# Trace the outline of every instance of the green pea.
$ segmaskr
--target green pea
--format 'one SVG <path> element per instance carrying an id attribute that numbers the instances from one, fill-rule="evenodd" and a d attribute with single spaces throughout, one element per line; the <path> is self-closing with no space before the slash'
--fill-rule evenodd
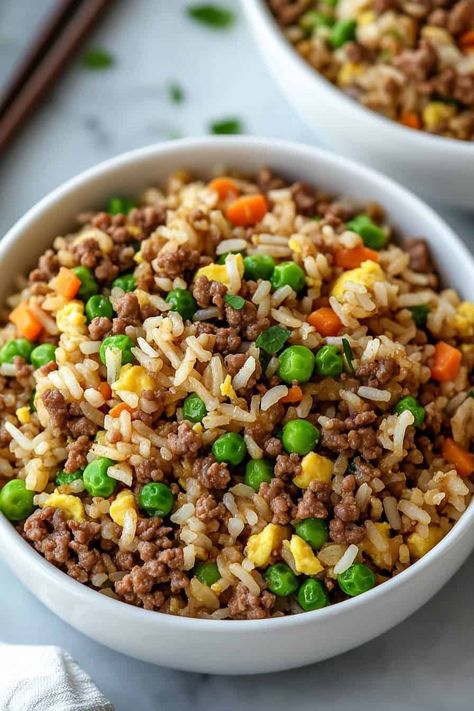
<path id="1" fill-rule="evenodd" d="M 122 365 L 133 362 L 133 355 L 131 351 L 133 344 L 132 340 L 127 335 L 115 335 L 105 338 L 102 342 L 99 351 L 100 359 L 102 364 L 106 365 L 106 351 L 110 348 L 115 348 L 121 351 L 122 359 Z"/>
<path id="2" fill-rule="evenodd" d="M 386 243 L 386 236 L 383 230 L 377 225 L 365 214 L 360 214 L 347 223 L 347 229 L 359 234 L 362 238 L 364 245 L 369 248 L 376 250 L 382 249 Z"/>
<path id="3" fill-rule="evenodd" d="M 89 298 L 85 306 L 85 311 L 89 322 L 98 317 L 104 317 L 112 319 L 113 315 L 113 309 L 112 304 L 109 298 L 105 296 L 97 294 Z"/>
<path id="4" fill-rule="evenodd" d="M 160 482 L 149 482 L 143 486 L 139 494 L 138 500 L 140 508 L 144 510 L 149 516 L 156 517 L 166 517 L 172 510 L 174 505 L 175 497 L 169 487 Z"/>
<path id="5" fill-rule="evenodd" d="M 24 480 L 14 479 L 6 483 L 0 491 L 0 511 L 4 514 L 6 518 L 12 521 L 19 521 L 27 518 L 33 512 L 34 508 L 33 498 L 36 492 L 27 490 Z"/>
<path id="6" fill-rule="evenodd" d="M 345 571 L 337 576 L 338 585 L 344 593 L 352 597 L 356 596 L 369 590 L 375 586 L 375 575 L 372 570 L 363 564 L 357 563 L 352 565 Z"/>
<path id="7" fill-rule="evenodd" d="M 401 399 L 397 403 L 394 408 L 394 413 L 399 414 L 407 410 L 413 414 L 414 418 L 414 424 L 417 428 L 422 425 L 425 419 L 426 414 L 425 409 L 413 396 L 406 396 Z"/>
<path id="8" fill-rule="evenodd" d="M 121 197 L 115 196 L 110 198 L 107 204 L 107 212 L 112 215 L 123 214 L 128 214 L 132 208 L 134 208 L 136 204 L 134 201 L 126 197 Z"/>
<path id="9" fill-rule="evenodd" d="M 319 430 L 307 420 L 296 419 L 288 422 L 283 426 L 282 441 L 285 450 L 289 453 L 296 453 L 300 455 L 306 455 L 315 448 L 319 440 L 320 434 Z"/>
<path id="10" fill-rule="evenodd" d="M 83 478 L 83 470 L 77 470 L 71 473 L 61 470 L 56 477 L 55 480 L 56 485 L 59 486 L 68 485 L 74 481 Z"/>
<path id="11" fill-rule="evenodd" d="M 421 304 L 415 306 L 409 307 L 410 312 L 411 310 L 413 320 L 419 329 L 424 329 L 426 326 L 428 316 L 430 309 L 429 304 Z"/>
<path id="12" fill-rule="evenodd" d="M 308 382 L 312 375 L 315 362 L 315 358 L 311 350 L 305 346 L 299 345 L 294 345 L 285 349 L 279 356 L 279 365 L 278 374 L 282 381 L 290 385 L 295 381 L 299 383 L 304 383 Z"/>
<path id="13" fill-rule="evenodd" d="M 0 350 L 0 363 L 13 363 L 13 359 L 16 357 L 22 357 L 26 362 L 30 362 L 30 359 L 34 346 L 30 341 L 24 338 L 19 338 L 17 339 L 11 340 L 4 344 Z"/>
<path id="14" fill-rule="evenodd" d="M 299 536 L 309 544 L 313 550 L 319 550 L 328 540 L 329 536 L 327 523 L 320 519 L 312 518 L 308 518 L 299 521 L 294 524 L 294 527 L 297 535 Z"/>
<path id="15" fill-rule="evenodd" d="M 337 347 L 333 345 L 325 345 L 317 352 L 315 360 L 315 370 L 318 375 L 325 376 L 337 377 L 342 373 L 343 367 L 343 358 Z"/>
<path id="16" fill-rule="evenodd" d="M 275 268 L 275 261 L 270 255 L 258 254 L 251 255 L 244 258 L 244 276 L 246 279 L 255 280 L 261 279 L 266 280 L 270 279 Z"/>
<path id="17" fill-rule="evenodd" d="M 294 593 L 298 588 L 298 580 L 296 576 L 288 565 L 284 563 L 276 563 L 276 564 L 269 566 L 265 572 L 264 577 L 269 590 L 276 595 L 280 597 L 286 597 Z"/>
<path id="18" fill-rule="evenodd" d="M 131 292 L 135 290 L 137 284 L 136 279 L 132 272 L 127 274 L 124 274 L 116 278 L 112 283 L 112 287 L 117 287 L 121 289 L 126 292 Z"/>
<path id="19" fill-rule="evenodd" d="M 55 354 L 56 348 L 53 344 L 49 343 L 44 343 L 35 347 L 31 353 L 31 363 L 34 367 L 36 369 L 48 364 L 49 363 L 55 361 Z"/>
<path id="20" fill-rule="evenodd" d="M 214 562 L 200 562 L 194 567 L 193 572 L 194 576 L 197 577 L 200 582 L 209 587 L 215 583 L 219 580 L 221 576 L 219 572 L 217 564 Z"/>
<path id="21" fill-rule="evenodd" d="M 259 460 L 250 460 L 246 466 L 244 479 L 244 483 L 254 489 L 258 493 L 260 486 L 260 484 L 264 482 L 269 483 L 273 477 L 273 466 L 271 462 L 267 460 L 261 459 Z"/>
<path id="22" fill-rule="evenodd" d="M 196 301 L 192 295 L 191 292 L 185 289 L 178 288 L 169 292 L 166 298 L 166 302 L 172 305 L 172 311 L 178 312 L 184 320 L 191 320 L 194 314 L 197 310 L 197 305 Z"/>
<path id="23" fill-rule="evenodd" d="M 200 423 L 207 413 L 206 403 L 195 393 L 188 396 L 183 403 L 183 415 L 186 420 L 195 423 Z"/>
<path id="24" fill-rule="evenodd" d="M 219 462 L 225 462 L 233 465 L 237 465 L 241 463 L 245 457 L 246 451 L 246 446 L 243 437 L 237 433 L 229 432 L 217 438 L 213 444 L 212 448 L 212 452 L 215 458 Z"/>
<path id="25" fill-rule="evenodd" d="M 304 270 L 300 266 L 293 262 L 287 261 L 276 265 L 272 274 L 271 279 L 272 286 L 275 290 L 287 285 L 289 285 L 297 294 L 304 288 L 306 283 Z"/>
<path id="26" fill-rule="evenodd" d="M 330 33 L 329 40 L 334 49 L 338 49 L 348 42 L 354 40 L 355 38 L 357 24 L 355 20 L 349 19 L 339 20 L 333 25 Z"/>
<path id="27" fill-rule="evenodd" d="M 84 488 L 94 497 L 100 497 L 107 498 L 111 496 L 117 485 L 117 480 L 108 476 L 107 471 L 109 467 L 116 463 L 108 458 L 99 458 L 89 463 L 84 470 L 83 474 Z"/>
<path id="28" fill-rule="evenodd" d="M 87 300 L 91 296 L 98 293 L 99 289 L 99 285 L 95 279 L 90 269 L 83 266 L 79 266 L 72 269 L 72 270 L 81 281 L 81 285 L 76 295 L 83 300 Z"/>
<path id="29" fill-rule="evenodd" d="M 319 27 L 331 27 L 335 21 L 331 16 L 314 10 L 309 10 L 299 19 L 299 25 L 305 32 L 309 34 Z"/>
<path id="30" fill-rule="evenodd" d="M 324 585 L 321 581 L 310 578 L 307 578 L 301 585 L 297 594 L 297 600 L 302 609 L 306 611 L 311 611 L 323 608 L 330 604 L 329 595 Z"/>

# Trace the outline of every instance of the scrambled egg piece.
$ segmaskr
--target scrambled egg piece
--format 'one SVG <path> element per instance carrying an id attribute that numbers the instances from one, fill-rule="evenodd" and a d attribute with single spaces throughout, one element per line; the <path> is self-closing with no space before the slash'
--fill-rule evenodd
<path id="1" fill-rule="evenodd" d="M 427 538 L 421 537 L 418 533 L 414 532 L 408 536 L 407 543 L 410 553 L 413 558 L 420 558 L 435 546 L 443 537 L 444 533 L 438 526 L 429 526 L 429 533 Z"/>
<path id="2" fill-rule="evenodd" d="M 130 364 L 127 364 L 121 367 L 119 378 L 116 382 L 112 384 L 112 389 L 116 391 L 124 390 L 136 393 L 138 396 L 145 390 L 154 389 L 155 385 L 153 380 L 147 372 L 142 366 L 134 366 Z"/>
<path id="3" fill-rule="evenodd" d="M 26 424 L 26 423 L 30 422 L 31 416 L 30 409 L 27 405 L 23 407 L 19 408 L 16 411 L 16 416 L 21 424 Z"/>
<path id="4" fill-rule="evenodd" d="M 213 263 L 201 268 L 196 272 L 195 279 L 201 276 L 206 276 L 211 281 L 216 281 L 221 283 L 228 287 L 230 284 L 226 264 L 221 265 L 214 263 Z M 242 277 L 244 273 L 244 264 L 242 254 L 236 254 L 237 267 L 240 275 Z"/>
<path id="5" fill-rule="evenodd" d="M 69 334 L 80 333 L 85 333 L 86 317 L 84 314 L 84 304 L 80 301 L 73 300 L 65 304 L 56 314 L 56 321 L 59 331 Z"/>
<path id="6" fill-rule="evenodd" d="M 141 251 L 141 250 L 135 254 L 133 258 L 136 264 L 140 264 L 144 261 L 143 258 Z"/>
<path id="7" fill-rule="evenodd" d="M 345 62 L 341 67 L 339 71 L 337 76 L 338 84 L 342 86 L 346 86 L 352 83 L 354 79 L 362 73 L 363 69 L 362 65 L 358 63 L 354 62 Z"/>
<path id="8" fill-rule="evenodd" d="M 272 551 L 279 548 L 284 540 L 288 538 L 288 531 L 285 526 L 269 523 L 265 527 L 260 533 L 250 536 L 247 543 L 246 552 L 247 557 L 253 562 L 256 567 L 264 567 L 270 562 Z"/>
<path id="9" fill-rule="evenodd" d="M 41 506 L 45 508 L 49 506 L 60 509 L 65 513 L 68 519 L 72 519 L 77 522 L 81 522 L 84 521 L 85 516 L 82 502 L 78 496 L 67 494 L 60 494 L 56 489 L 45 501 Z"/>
<path id="10" fill-rule="evenodd" d="M 232 400 L 236 398 L 236 394 L 233 388 L 231 383 L 232 379 L 230 375 L 228 374 L 223 382 L 220 387 L 220 391 L 222 396 L 227 397 Z"/>
<path id="11" fill-rule="evenodd" d="M 363 543 L 363 549 L 378 567 L 383 569 L 387 567 L 387 563 L 385 561 L 385 557 L 384 552 L 379 551 L 370 540 L 366 538 Z M 390 539 L 390 525 L 385 522 L 375 522 L 374 524 L 381 535 L 389 541 Z"/>
<path id="12" fill-rule="evenodd" d="M 293 483 L 300 488 L 307 488 L 312 480 L 317 480 L 327 484 L 331 481 L 333 470 L 333 462 L 328 458 L 320 455 L 314 452 L 309 452 L 302 460 L 301 464 L 302 468 L 302 472 L 293 479 Z"/>
<path id="13" fill-rule="evenodd" d="M 283 546 L 288 549 L 289 549 L 295 561 L 295 566 L 298 573 L 302 573 L 308 575 L 315 575 L 323 571 L 323 566 L 315 555 L 309 544 L 296 534 L 293 534 L 290 541 L 284 541 Z"/>
<path id="14" fill-rule="evenodd" d="M 374 12 L 370 10 L 365 10 L 358 15 L 357 22 L 358 26 L 362 26 L 370 24 L 376 20 L 376 16 Z"/>
<path id="15" fill-rule="evenodd" d="M 474 336 L 474 304 L 464 300 L 458 307 L 452 324 L 462 337 L 470 337 Z"/>
<path id="16" fill-rule="evenodd" d="M 434 130 L 443 122 L 453 117 L 456 113 L 456 107 L 452 104 L 434 101 L 427 104 L 423 111 L 423 118 L 425 125 L 428 130 Z"/>
<path id="17" fill-rule="evenodd" d="M 364 286 L 369 289 L 373 286 L 375 282 L 384 280 L 385 275 L 378 263 L 370 260 L 366 260 L 357 268 L 343 272 L 335 281 L 332 286 L 331 295 L 339 299 L 342 298 L 348 282 L 353 282 Z"/>
<path id="18" fill-rule="evenodd" d="M 124 524 L 124 516 L 127 510 L 131 510 L 136 511 L 135 499 L 133 493 L 129 490 L 122 490 L 117 496 L 110 506 L 109 514 L 113 521 L 122 527 Z"/>

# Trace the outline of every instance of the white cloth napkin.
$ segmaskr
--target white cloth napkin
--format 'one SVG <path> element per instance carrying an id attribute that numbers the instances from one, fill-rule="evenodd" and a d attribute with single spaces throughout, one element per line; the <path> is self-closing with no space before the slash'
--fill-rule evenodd
<path id="1" fill-rule="evenodd" d="M 90 678 L 78 665 L 69 654 L 58 647 L 48 646 L 36 646 L 0 644 L 0 711 L 114 711 L 114 707 L 100 692 Z"/>

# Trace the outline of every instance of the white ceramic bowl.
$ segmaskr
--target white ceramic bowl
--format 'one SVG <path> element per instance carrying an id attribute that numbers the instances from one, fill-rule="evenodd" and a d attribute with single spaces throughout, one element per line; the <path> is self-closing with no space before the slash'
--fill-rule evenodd
<path id="1" fill-rule="evenodd" d="M 440 137 L 409 129 L 364 107 L 344 94 L 309 65 L 286 39 L 264 0 L 242 0 L 258 48 L 276 82 L 289 102 L 330 147 L 382 171 L 418 193 L 434 201 L 439 201 L 470 210 L 474 209 L 474 143 Z"/>
<path id="2" fill-rule="evenodd" d="M 276 671 L 315 662 L 348 650 L 380 634 L 407 617 L 439 590 L 466 558 L 474 545 L 473 504 L 438 546 L 413 566 L 393 579 L 361 596 L 318 611 L 283 618 L 258 621 L 216 621 L 188 619 L 142 610 L 108 598 L 76 582 L 47 562 L 24 541 L 9 522 L 0 515 L 0 554 L 26 586 L 49 608 L 77 629 L 114 649 L 147 661 L 179 669 L 202 672 L 240 674 Z M 465 298 L 474 299 L 474 265 L 469 254 L 446 224 L 416 197 L 383 176 L 349 161 L 318 149 L 271 140 L 244 138 L 206 138 L 163 144 L 128 153 L 85 172 L 47 196 L 18 222 L 0 244 L 0 297 L 2 301 L 9 291 L 15 274 L 26 272 L 55 236 L 71 228 L 76 213 L 93 208 L 100 209 L 111 194 L 137 195 L 148 185 L 158 183 L 177 168 L 188 168 L 200 175 L 208 175 L 215 164 L 232 166 L 250 174 L 264 164 L 291 179 L 301 179 L 318 184 L 335 193 L 383 203 L 393 223 L 405 234 L 423 235 L 428 239 L 444 280 L 457 288 Z"/>

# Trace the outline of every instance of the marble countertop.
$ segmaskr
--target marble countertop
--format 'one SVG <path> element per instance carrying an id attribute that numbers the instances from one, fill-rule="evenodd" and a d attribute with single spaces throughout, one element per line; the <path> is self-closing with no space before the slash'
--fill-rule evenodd
<path id="1" fill-rule="evenodd" d="M 219 0 L 237 11 L 238 21 L 233 29 L 221 33 L 195 25 L 185 15 L 186 0 L 118 0 L 90 44 L 109 49 L 117 59 L 112 69 L 101 72 L 86 71 L 78 61 L 5 155 L 0 163 L 0 235 L 27 209 L 46 193 L 83 169 L 123 151 L 179 135 L 188 136 L 206 134 L 209 121 L 236 115 L 244 122 L 246 132 L 315 143 L 320 142 L 284 102 L 266 72 L 255 49 L 236 0 Z M 57 644 L 69 650 L 119 710 L 201 711 L 222 708 L 238 711 L 252 707 L 280 711 L 287 708 L 392 711 L 404 706 L 412 710 L 459 711 L 471 708 L 474 693 L 472 591 L 474 587 L 474 560 L 472 556 L 450 583 L 416 615 L 373 642 L 333 660 L 299 670 L 260 677 L 221 677 L 175 672 L 136 661 L 97 645 L 58 619 L 25 590 L 6 567 L 0 563 L 1 618 L 0 641 Z M 44 13 L 54 1 L 0 3 L 0 82 L 4 79 Z M 473 246 L 474 217 L 444 209 L 440 212 L 469 245 Z M 175 80 L 185 89 L 186 101 L 174 106 L 168 99 L 167 84 Z"/>

